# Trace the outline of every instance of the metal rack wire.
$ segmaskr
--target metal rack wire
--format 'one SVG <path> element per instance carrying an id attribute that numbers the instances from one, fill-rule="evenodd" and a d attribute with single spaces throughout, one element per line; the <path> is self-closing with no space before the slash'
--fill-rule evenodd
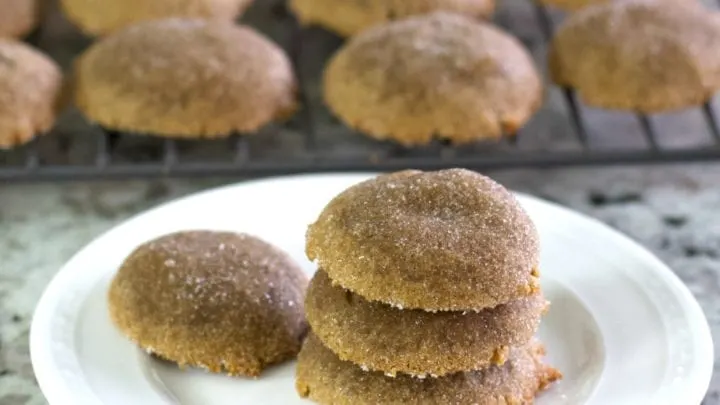
<path id="1" fill-rule="evenodd" d="M 557 100 L 554 109 L 545 109 L 538 114 L 539 118 L 520 131 L 517 141 L 503 140 L 456 147 L 439 141 L 422 148 L 407 149 L 387 142 L 373 141 L 344 127 L 324 108 L 318 91 L 319 73 L 324 60 L 333 50 L 332 46 L 320 57 L 312 53 L 331 42 L 337 48 L 340 40 L 318 30 L 297 28 L 283 37 L 300 79 L 300 100 L 304 107 L 289 123 L 273 125 L 256 135 L 237 135 L 225 140 L 184 140 L 162 139 L 110 132 L 84 122 L 76 115 L 63 120 L 74 124 L 60 125 L 55 132 L 17 149 L 0 153 L 0 182 L 21 181 L 143 178 L 159 176 L 191 176 L 224 175 L 258 176 L 305 172 L 391 170 L 408 168 L 431 169 L 459 166 L 475 169 L 684 162 L 720 159 L 720 128 L 713 103 L 707 103 L 696 111 L 693 120 L 693 136 L 678 133 L 663 137 L 656 117 L 628 114 L 623 115 L 621 131 L 606 128 L 603 119 L 588 120 L 599 113 L 584 106 L 571 90 L 552 88 Z M 534 20 L 535 27 L 519 35 L 538 55 L 542 55 L 558 18 L 544 7 L 527 0 L 525 10 Z M 602 139 L 625 140 L 624 130 L 634 118 L 635 141 L 618 145 L 603 145 Z M 284 26 L 295 23 L 286 11 L 274 10 L 275 16 Z M 692 138 L 692 142 L 678 146 L 672 140 Z M 504 17 L 500 14 L 498 23 L 503 26 Z"/>

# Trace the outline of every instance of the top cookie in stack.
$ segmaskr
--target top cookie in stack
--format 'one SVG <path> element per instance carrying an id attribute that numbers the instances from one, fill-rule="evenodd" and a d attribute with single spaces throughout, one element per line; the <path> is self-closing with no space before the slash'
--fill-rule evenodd
<path id="1" fill-rule="evenodd" d="M 532 338 L 548 305 L 539 289 L 538 271 L 539 245 L 535 226 L 509 191 L 485 176 L 467 170 L 455 169 L 434 172 L 404 171 L 382 176 L 353 186 L 331 200 L 307 233 L 307 255 L 320 266 L 309 287 L 304 308 L 312 331 L 299 356 L 296 385 L 300 395 L 326 404 L 455 403 L 531 403 L 534 396 L 561 375 L 541 362 L 543 347 Z"/>
<path id="2" fill-rule="evenodd" d="M 538 275 L 539 243 L 536 228 L 510 192 L 492 180 L 474 172 L 459 169 L 434 172 L 404 171 L 379 177 L 350 188 L 333 199 L 307 233 L 307 254 L 338 284 L 370 300 L 380 301 L 397 307 L 429 310 L 480 310 L 536 294 L 539 289 Z"/>

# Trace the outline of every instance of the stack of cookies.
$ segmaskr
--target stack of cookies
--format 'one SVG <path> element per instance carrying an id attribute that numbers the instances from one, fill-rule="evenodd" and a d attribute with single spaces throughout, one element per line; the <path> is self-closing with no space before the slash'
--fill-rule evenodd
<path id="1" fill-rule="evenodd" d="M 470 404 L 530 404 L 538 392 L 560 377 L 558 372 L 542 363 L 543 347 L 533 338 L 548 304 L 540 290 L 538 276 L 538 236 L 534 225 L 508 190 L 488 178 L 467 170 L 452 169 L 435 172 L 405 171 L 381 176 L 351 187 L 330 201 L 307 234 L 307 255 L 320 266 L 307 291 L 305 311 L 312 330 L 299 355 L 296 386 L 300 395 L 324 404 Z"/>

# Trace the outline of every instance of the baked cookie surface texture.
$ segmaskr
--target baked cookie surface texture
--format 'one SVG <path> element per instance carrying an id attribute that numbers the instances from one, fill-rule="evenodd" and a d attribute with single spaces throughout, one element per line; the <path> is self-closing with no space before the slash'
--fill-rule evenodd
<path id="1" fill-rule="evenodd" d="M 185 231 L 164 236 L 141 245 L 124 262 L 113 280 L 108 293 L 110 315 L 114 323 L 127 337 L 147 351 L 181 366 L 193 366 L 233 375 L 258 376 L 265 367 L 294 357 L 298 352 L 307 329 L 303 314 L 303 299 L 307 282 L 306 276 L 287 254 L 260 239 L 244 234 L 203 231 Z"/>
<path id="2" fill-rule="evenodd" d="M 459 144 L 514 135 L 543 103 L 543 84 L 530 54 L 516 38 L 498 28 L 466 16 L 444 12 L 436 12 L 428 15 L 409 18 L 371 28 L 352 38 L 333 56 L 324 73 L 324 97 L 328 106 L 346 125 L 374 138 L 394 141 L 407 146 L 428 144 L 435 137 Z"/>

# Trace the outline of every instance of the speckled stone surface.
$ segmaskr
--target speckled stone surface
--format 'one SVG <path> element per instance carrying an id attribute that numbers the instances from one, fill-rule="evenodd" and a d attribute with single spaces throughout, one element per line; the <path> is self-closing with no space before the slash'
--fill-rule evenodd
<path id="1" fill-rule="evenodd" d="M 0 405 L 37 405 L 46 403 L 37 386 L 29 359 L 28 334 L 33 309 L 44 288 L 60 266 L 77 250 L 107 229 L 134 214 L 164 201 L 206 188 L 235 181 L 226 179 L 185 181 L 0 186 L 0 324 Z M 683 166 L 599 169 L 570 169 L 546 171 L 513 171 L 488 173 L 505 185 L 566 205 L 600 219 L 633 237 L 665 260 L 688 285 L 700 302 L 710 322 L 715 342 L 720 342 L 720 179 L 720 165 Z M 720 405 L 720 369 L 717 369 L 704 405 Z"/>

